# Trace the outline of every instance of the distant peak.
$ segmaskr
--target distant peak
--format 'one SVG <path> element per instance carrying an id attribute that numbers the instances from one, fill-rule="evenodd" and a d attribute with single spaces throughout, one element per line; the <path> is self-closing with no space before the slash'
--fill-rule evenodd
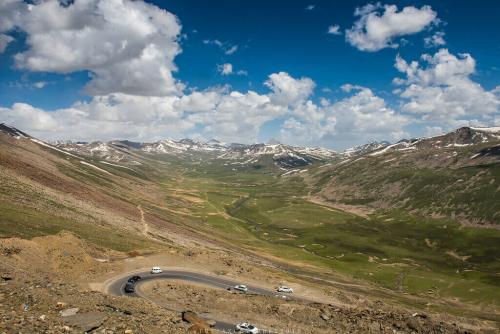
<path id="1" fill-rule="evenodd" d="M 0 132 L 2 132 L 6 133 L 11 136 L 18 138 L 31 138 L 31 136 L 21 131 L 14 127 L 8 125 L 4 123 L 0 123 Z"/>
<path id="2" fill-rule="evenodd" d="M 221 142 L 219 140 L 215 139 L 209 139 L 211 140 L 207 141 L 207 144 L 220 144 Z"/>
<path id="3" fill-rule="evenodd" d="M 192 145 L 196 143 L 193 139 L 188 138 L 184 138 L 180 140 L 179 139 L 179 143 Z"/>

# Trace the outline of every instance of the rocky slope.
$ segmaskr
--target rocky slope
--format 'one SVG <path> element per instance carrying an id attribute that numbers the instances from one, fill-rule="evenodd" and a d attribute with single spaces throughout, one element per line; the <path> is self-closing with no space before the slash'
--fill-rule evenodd
<path id="1" fill-rule="evenodd" d="M 96 261 L 100 257 L 108 257 L 110 254 L 99 248 L 87 244 L 70 233 L 62 233 L 58 235 L 42 237 L 31 240 L 12 238 L 0 240 L 0 333 L 125 333 L 136 333 L 185 332 L 189 326 L 183 323 L 178 313 L 169 311 L 146 301 L 134 298 L 116 298 L 91 290 L 79 284 L 86 279 L 90 279 L 97 273 L 112 270 L 109 265 Z"/>
<path id="2" fill-rule="evenodd" d="M 500 222 L 500 128 L 471 128 L 465 127 L 440 136 L 402 141 L 356 154 L 348 154 L 336 162 L 311 171 L 311 182 L 318 197 L 331 202 L 366 206 L 374 208 L 403 208 L 408 211 L 435 217 L 447 217 L 467 223 L 484 224 L 496 224 Z"/>
<path id="3" fill-rule="evenodd" d="M 70 233 L 64 232 L 55 235 L 35 238 L 31 240 L 7 238 L 0 241 L 0 330 L 6 333 L 74 333 L 135 334 L 158 333 L 214 333 L 204 326 L 192 325 L 192 318 L 176 310 L 190 310 L 206 316 L 215 316 L 231 321 L 244 318 L 274 332 L 307 333 L 448 333 L 453 334 L 494 333 L 495 329 L 491 322 L 477 321 L 468 321 L 455 317 L 416 312 L 386 305 L 379 300 L 373 301 L 348 293 L 336 291 L 334 300 L 343 300 L 341 304 L 308 303 L 264 296 L 233 294 L 227 291 L 173 281 L 152 281 L 141 286 L 141 293 L 146 293 L 147 299 L 110 296 L 98 291 L 90 290 L 85 282 L 92 281 L 101 275 L 114 273 L 133 260 L 140 263 L 141 259 L 133 259 L 119 252 L 114 252 L 91 245 Z M 267 276 L 274 273 L 243 261 L 237 261 L 242 268 Z M 334 292 L 325 287 L 324 293 L 330 295 Z M 194 253 L 201 255 L 202 251 L 198 248 Z M 169 257 L 168 252 L 161 257 Z M 149 262 L 145 256 L 141 260 Z M 191 320 L 191 324 L 182 320 Z M 235 268 L 227 267 L 229 271 Z"/>

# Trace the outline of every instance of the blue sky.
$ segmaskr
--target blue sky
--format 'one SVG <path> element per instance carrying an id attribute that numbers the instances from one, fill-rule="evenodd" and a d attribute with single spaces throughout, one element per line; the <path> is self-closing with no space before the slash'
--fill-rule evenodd
<path id="1" fill-rule="evenodd" d="M 487 126 L 500 125 L 500 63 L 500 4 L 493 1 L 480 1 L 472 4 L 462 1 L 393 1 L 376 4 L 365 1 L 345 1 L 340 3 L 329 1 L 148 1 L 139 8 L 128 1 L 111 1 L 113 8 L 101 8 L 101 0 L 75 0 L 81 5 L 79 17 L 92 27 L 94 17 L 104 17 L 128 8 L 144 13 L 172 13 L 177 19 L 161 15 L 152 25 L 156 29 L 153 37 L 132 39 L 143 32 L 133 29 L 149 22 L 128 22 L 113 29 L 112 20 L 107 20 L 110 33 L 86 35 L 77 46 L 74 38 L 64 39 L 82 27 L 66 8 L 53 0 L 35 9 L 53 14 L 41 18 L 25 10 L 21 0 L 8 0 L 0 9 L 1 17 L 18 17 L 0 27 L 0 34 L 10 39 L 0 57 L 0 121 L 12 123 L 45 139 L 67 139 L 82 140 L 125 138 L 141 140 L 188 137 L 245 142 L 266 141 L 272 138 L 300 145 L 317 145 L 340 149 L 372 140 L 394 140 L 438 133 L 464 125 Z M 145 46 L 156 43 L 163 54 L 153 63 L 135 59 L 134 50 Z M 119 39 L 135 47 L 121 55 L 112 50 L 99 54 L 106 45 Z M 362 20 L 371 18 L 384 26 L 379 30 L 368 26 Z M 346 29 L 355 32 L 360 39 L 357 43 L 346 35 Z M 66 15 L 72 27 L 61 27 L 59 20 Z M 137 72 L 146 73 L 131 84 L 128 79 Z M 397 24 L 398 16 L 406 10 L 401 24 Z M 163 65 L 164 76 L 154 78 Z M 411 61 L 418 61 L 418 67 L 410 70 Z M 130 56 L 123 65 L 110 66 Z M 60 55 L 67 46 L 71 55 Z M 330 26 L 338 26 L 333 33 L 327 33 Z M 97 48 L 95 53 L 86 54 L 91 47 Z M 55 45 L 53 55 L 47 44 Z M 361 30 L 353 31 L 358 21 Z M 401 66 L 395 67 L 398 54 Z M 440 37 L 430 44 L 432 36 Z M 107 58 L 105 62 L 97 64 L 100 59 Z M 389 5 L 398 6 L 391 11 Z"/>
<path id="2" fill-rule="evenodd" d="M 354 20 L 353 13 L 355 8 L 365 5 L 367 1 L 344 1 L 340 2 L 324 1 L 292 1 L 284 5 L 282 1 L 212 1 L 208 2 L 192 1 L 157 1 L 158 5 L 164 3 L 181 19 L 184 32 L 190 36 L 183 44 L 183 52 L 177 62 L 181 70 L 178 76 L 202 88 L 221 82 L 213 65 L 222 62 L 232 62 L 236 67 L 248 69 L 248 77 L 232 77 L 227 81 L 239 89 L 247 89 L 250 81 L 259 88 L 269 73 L 285 71 L 294 76 L 307 76 L 313 78 L 320 88 L 326 87 L 337 88 L 347 82 L 392 91 L 391 79 L 398 73 L 393 67 L 395 55 L 399 52 L 404 58 L 417 59 L 424 52 L 430 52 L 423 45 L 424 32 L 406 37 L 411 43 L 399 49 L 385 49 L 375 53 L 362 52 L 346 43 L 344 36 L 333 36 L 326 33 L 330 25 L 337 24 L 343 29 L 351 27 Z M 500 69 L 492 70 L 495 66 L 500 68 L 500 22 L 500 4 L 490 1 L 477 2 L 472 6 L 464 1 L 397 1 L 398 7 L 430 5 L 447 25 L 442 28 L 446 31 L 447 47 L 451 52 L 470 52 L 478 61 L 478 69 L 482 83 L 490 88 L 499 84 Z M 205 47 L 201 44 L 204 39 L 217 39 L 241 46 L 241 50 L 230 57 L 212 47 Z M 305 10 L 306 6 L 313 3 L 317 5 L 313 11 Z M 205 54 L 202 62 L 199 58 L 199 52 Z M 193 34 L 193 29 L 199 32 Z"/>

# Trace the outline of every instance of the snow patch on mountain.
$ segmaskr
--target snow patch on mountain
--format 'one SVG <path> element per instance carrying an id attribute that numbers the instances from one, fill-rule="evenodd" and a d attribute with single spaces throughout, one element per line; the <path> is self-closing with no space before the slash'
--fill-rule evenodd
<path id="1" fill-rule="evenodd" d="M 111 173 L 107 171 L 92 164 L 88 163 L 84 161 L 80 161 L 81 164 L 91 167 L 99 171 L 103 172 L 107 174 L 112 175 Z"/>
<path id="2" fill-rule="evenodd" d="M 67 155 L 74 157 L 79 159 L 80 157 L 77 156 L 65 151 L 48 144 L 44 142 L 34 138 L 30 138 L 32 141 L 40 145 L 51 149 Z"/>
<path id="3" fill-rule="evenodd" d="M 491 133 L 499 133 L 500 135 L 500 127 L 472 127 L 470 128 L 476 131 L 486 132 Z"/>

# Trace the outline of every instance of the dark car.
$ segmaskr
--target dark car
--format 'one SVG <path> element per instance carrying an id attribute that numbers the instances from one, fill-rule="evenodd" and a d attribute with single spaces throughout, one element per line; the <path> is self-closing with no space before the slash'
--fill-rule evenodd
<path id="1" fill-rule="evenodd" d="M 131 277 L 128 280 L 128 282 L 133 283 L 135 283 L 141 279 L 141 277 L 136 275 Z"/>
<path id="2" fill-rule="evenodd" d="M 127 282 L 124 289 L 126 293 L 131 293 L 135 292 L 135 287 L 134 283 L 130 282 Z"/>

